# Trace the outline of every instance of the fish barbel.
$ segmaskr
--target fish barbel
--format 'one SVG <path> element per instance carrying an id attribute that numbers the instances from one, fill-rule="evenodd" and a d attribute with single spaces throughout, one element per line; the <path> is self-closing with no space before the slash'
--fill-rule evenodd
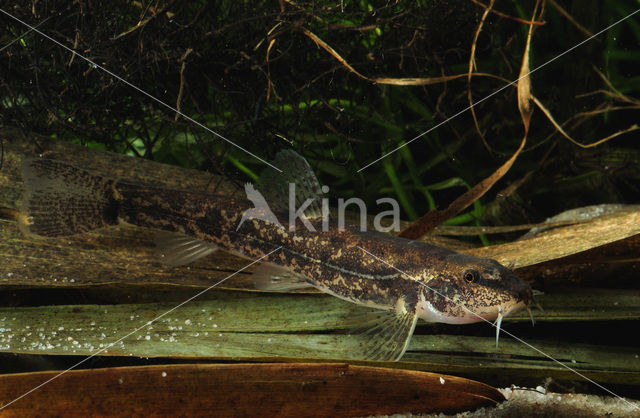
<path id="1" fill-rule="evenodd" d="M 508 269 L 492 259 L 475 257 L 418 241 L 412 241 L 376 231 L 363 231 L 350 225 L 322 227 L 323 218 L 317 216 L 317 206 L 312 205 L 305 215 L 287 223 L 289 216 L 280 211 L 257 206 L 256 201 L 264 198 L 251 186 L 246 188 L 248 199 L 179 190 L 172 190 L 107 178 L 59 161 L 44 159 L 29 159 L 23 163 L 25 193 L 23 212 L 29 216 L 22 228 L 28 233 L 49 237 L 72 235 L 124 223 L 160 230 L 158 242 L 169 263 L 179 265 L 194 261 L 218 249 L 252 259 L 264 258 L 261 269 L 256 271 L 260 287 L 266 289 L 291 289 L 310 286 L 345 300 L 376 309 L 382 313 L 368 332 L 369 338 L 360 353 L 352 353 L 358 358 L 378 360 L 398 360 L 405 352 L 418 319 L 451 324 L 465 324 L 483 320 L 496 321 L 498 330 L 503 317 L 530 305 L 533 301 L 532 288 Z M 288 164 L 290 177 L 299 180 L 301 197 L 315 197 L 320 187 L 306 160 L 292 151 L 283 151 L 276 158 L 280 164 Z M 266 186 L 283 180 L 267 176 Z M 280 251 L 267 255 L 280 246 Z M 383 260 L 367 255 L 365 251 Z"/>

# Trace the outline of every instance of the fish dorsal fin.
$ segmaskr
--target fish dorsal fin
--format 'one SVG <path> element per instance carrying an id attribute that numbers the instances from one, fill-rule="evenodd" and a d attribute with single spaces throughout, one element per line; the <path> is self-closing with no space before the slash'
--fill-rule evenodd
<path id="1" fill-rule="evenodd" d="M 179 233 L 163 231 L 156 233 L 155 240 L 158 252 L 164 263 L 173 266 L 178 266 L 188 264 L 206 256 L 216 251 L 219 248 L 214 244 L 195 239 L 194 237 Z"/>
<path id="2" fill-rule="evenodd" d="M 269 263 L 261 263 L 253 272 L 254 285 L 258 289 L 268 291 L 288 291 L 311 287 L 312 285 L 307 282 L 304 277 L 289 270 L 279 266 Z"/>
<path id="3" fill-rule="evenodd" d="M 323 196 L 321 187 L 311 167 L 305 158 L 293 150 L 282 150 L 276 156 L 273 162 L 276 167 L 280 168 L 282 172 L 277 171 L 270 167 L 263 170 L 259 180 L 260 188 L 270 206 L 274 210 L 289 212 L 289 184 L 295 184 L 295 198 L 296 208 L 300 208 L 308 198 L 313 200 L 304 212 L 305 217 L 310 219 L 322 217 L 321 201 Z"/>
<path id="4" fill-rule="evenodd" d="M 355 329 L 351 334 L 360 334 L 365 337 L 356 349 L 349 354 L 355 358 L 378 361 L 397 361 L 404 355 L 414 331 L 418 316 L 414 308 L 413 310 L 400 312 L 397 310 L 372 312 L 367 314 L 368 318 Z"/>

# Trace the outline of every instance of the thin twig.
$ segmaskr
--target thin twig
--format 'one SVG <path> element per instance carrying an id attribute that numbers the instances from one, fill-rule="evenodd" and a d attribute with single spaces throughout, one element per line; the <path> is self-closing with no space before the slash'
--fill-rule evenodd
<path id="1" fill-rule="evenodd" d="M 181 103 L 183 95 L 184 90 L 184 86 L 186 82 L 184 74 L 186 66 L 186 60 L 189 55 L 193 52 L 193 48 L 188 48 L 182 56 L 179 61 L 181 62 L 180 79 L 180 84 L 179 91 L 177 99 L 176 106 L 177 111 L 175 115 L 174 122 L 175 122 L 179 119 L 181 111 Z"/>
<path id="2" fill-rule="evenodd" d="M 569 134 L 565 132 L 563 128 L 556 122 L 551 113 L 535 96 L 532 96 L 532 99 L 536 105 L 540 108 L 559 133 L 563 135 L 567 139 L 574 144 L 584 149 L 589 148 L 595 147 L 616 137 L 623 134 L 634 131 L 639 130 L 640 128 L 637 124 L 633 124 L 628 128 L 624 130 L 619 131 L 606 137 L 589 144 L 583 144 L 572 138 Z"/>
<path id="3" fill-rule="evenodd" d="M 581 31 L 588 36 L 592 36 L 592 33 L 585 28 L 576 21 L 575 20 L 571 15 L 558 4 L 553 0 L 548 0 L 552 7 L 553 7 L 562 15 Z"/>
<path id="4" fill-rule="evenodd" d="M 544 25 L 547 23 L 544 21 L 529 21 L 510 15 L 504 13 L 497 10 L 492 9 L 492 5 L 495 1 L 491 1 L 491 4 L 488 6 L 476 0 L 470 0 L 475 4 L 480 6 L 486 9 L 491 9 L 491 13 L 495 14 L 498 16 L 512 20 L 529 25 Z"/>
<path id="5" fill-rule="evenodd" d="M 475 58 L 475 52 L 478 38 L 486 19 L 493 7 L 495 0 L 490 0 L 490 4 L 486 7 L 481 19 L 477 27 L 471 47 L 468 69 L 467 79 L 468 83 L 467 94 L 471 112 L 475 128 L 487 150 L 491 152 L 492 150 L 481 130 L 478 122 L 473 101 L 471 87 L 472 70 L 477 69 Z"/>
<path id="6" fill-rule="evenodd" d="M 145 26 L 151 21 L 158 17 L 162 15 L 171 7 L 172 7 L 176 0 L 172 0 L 161 9 L 147 18 L 138 22 L 137 24 L 128 30 L 112 38 L 112 40 L 117 40 L 132 33 Z"/>

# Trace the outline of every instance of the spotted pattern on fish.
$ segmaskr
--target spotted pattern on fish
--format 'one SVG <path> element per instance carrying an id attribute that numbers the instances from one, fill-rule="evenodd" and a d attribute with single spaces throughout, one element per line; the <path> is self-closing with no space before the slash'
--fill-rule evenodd
<path id="1" fill-rule="evenodd" d="M 448 249 L 373 231 L 364 231 L 348 226 L 344 230 L 333 224 L 323 232 L 321 219 L 308 220 L 316 231 L 308 230 L 301 219 L 295 219 L 295 225 L 288 225 L 288 214 L 275 213 L 281 225 L 253 218 L 238 227 L 243 213 L 253 208 L 252 201 L 216 195 L 166 189 L 107 179 L 63 163 L 47 160 L 26 161 L 23 167 L 26 189 L 24 212 L 31 216 L 23 227 L 30 232 L 46 236 L 70 235 L 122 222 L 186 235 L 232 253 L 253 259 L 261 258 L 296 274 L 322 291 L 355 303 L 388 311 L 393 315 L 381 321 L 373 338 L 376 342 L 369 352 L 374 358 L 396 359 L 404 353 L 418 317 L 428 321 L 455 323 L 477 322 L 481 318 L 500 321 L 504 314 L 527 305 L 533 300 L 530 287 L 506 268 L 493 260 L 460 254 Z M 363 250 L 379 258 L 368 256 Z"/>
<path id="2" fill-rule="evenodd" d="M 264 256 L 278 246 L 282 246 L 282 251 L 270 256 L 267 261 L 283 266 L 307 278 L 309 283 L 331 294 L 353 302 L 385 309 L 393 309 L 397 300 L 403 297 L 409 306 L 416 305 L 421 294 L 431 302 L 432 306 L 443 314 L 458 317 L 470 315 L 461 305 L 472 311 L 484 312 L 483 307 L 504 304 L 513 300 L 514 290 L 526 300 L 528 286 L 495 261 L 460 254 L 450 250 L 420 242 L 412 241 L 373 231 L 364 232 L 347 226 L 346 230 L 340 230 L 334 225 L 322 233 L 320 221 L 311 221 L 317 232 L 310 232 L 298 219 L 293 232 L 289 231 L 286 214 L 277 214 L 284 227 L 253 219 L 235 230 L 243 212 L 253 207 L 250 201 L 197 193 L 179 192 L 143 187 L 133 184 L 121 183 L 116 186 L 121 200 L 119 216 L 126 222 L 147 227 L 186 233 L 204 241 L 215 243 L 223 249 L 256 259 Z M 461 277 L 465 269 L 475 267 L 481 274 L 476 283 L 465 283 Z M 364 255 L 360 247 L 384 259 L 396 269 Z"/>

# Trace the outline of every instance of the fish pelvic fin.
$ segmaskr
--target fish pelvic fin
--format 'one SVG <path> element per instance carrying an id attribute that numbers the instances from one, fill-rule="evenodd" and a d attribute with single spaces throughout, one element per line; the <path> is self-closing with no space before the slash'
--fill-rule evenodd
<path id="1" fill-rule="evenodd" d="M 312 285 L 306 281 L 305 277 L 280 266 L 271 263 L 263 262 L 253 270 L 253 278 L 256 289 L 265 291 L 282 292 L 297 290 L 312 287 Z"/>
<path id="2" fill-rule="evenodd" d="M 48 237 L 73 235 L 108 226 L 118 224 L 118 204 L 115 181 L 88 172 L 84 170 L 60 161 L 34 158 L 23 160 L 22 168 L 25 190 L 21 210 L 26 216 L 20 227 L 25 233 Z"/>
<path id="3" fill-rule="evenodd" d="M 179 233 L 163 231 L 160 231 L 155 234 L 155 238 L 157 253 L 163 262 L 170 266 L 179 266 L 189 264 L 207 256 L 219 249 L 215 244 L 199 240 L 191 236 Z"/>

